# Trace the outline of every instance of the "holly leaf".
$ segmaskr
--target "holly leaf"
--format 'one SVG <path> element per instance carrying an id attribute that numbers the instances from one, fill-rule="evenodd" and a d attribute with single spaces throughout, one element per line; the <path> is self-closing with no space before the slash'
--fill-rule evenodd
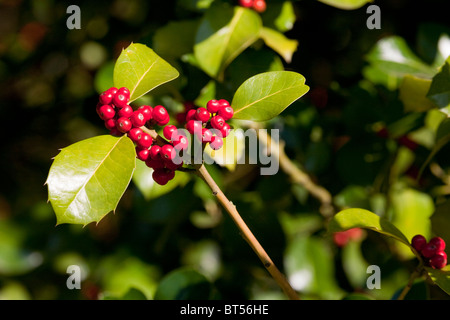
<path id="1" fill-rule="evenodd" d="M 269 28 L 263 27 L 261 33 L 261 38 L 263 39 L 267 46 L 271 48 L 283 57 L 283 58 L 287 63 L 291 62 L 293 54 L 297 50 L 298 42 L 297 40 L 289 39 L 283 34 L 275 30 Z"/>
<path id="2" fill-rule="evenodd" d="M 440 109 L 445 113 L 445 109 L 450 106 L 450 58 L 448 58 L 437 74 L 433 78 L 427 94 L 428 99 L 429 99 Z"/>
<path id="3" fill-rule="evenodd" d="M 333 233 L 343 231 L 354 228 L 362 228 L 372 230 L 381 234 L 383 234 L 393 238 L 403 243 L 412 248 L 409 241 L 403 233 L 398 228 L 388 221 L 373 213 L 367 210 L 355 208 L 346 209 L 338 213 L 333 217 L 328 226 L 328 232 Z"/>
<path id="4" fill-rule="evenodd" d="M 428 274 L 435 284 L 436 284 L 444 291 L 448 294 L 450 295 L 450 265 L 448 265 L 442 269 L 434 269 L 429 267 L 425 267 L 425 269 L 428 273 Z"/>
<path id="5" fill-rule="evenodd" d="M 86 225 L 91 222 L 98 222 L 108 213 L 115 210 L 132 177 L 135 167 L 136 157 L 134 144 L 127 136 L 117 137 L 103 135 L 81 141 L 62 149 L 60 153 L 55 157 L 46 182 L 48 188 L 49 200 L 55 212 L 57 219 L 57 225 L 65 223 L 81 224 Z"/>
<path id="6" fill-rule="evenodd" d="M 345 10 L 352 10 L 357 9 L 363 6 L 367 3 L 369 3 L 373 1 L 374 0 L 318 0 L 321 2 L 334 7 Z"/>
<path id="7" fill-rule="evenodd" d="M 305 83 L 305 78 L 299 73 L 288 71 L 274 71 L 259 74 L 252 77 L 247 80 L 239 87 L 234 96 L 231 104 L 234 110 L 234 118 L 243 120 L 262 121 L 270 120 L 279 114 L 291 104 L 309 91 L 309 87 Z"/>
<path id="8" fill-rule="evenodd" d="M 224 3 L 220 3 L 211 6 L 205 15 L 201 22 L 196 35 L 196 43 L 194 47 L 194 55 L 200 68 L 210 76 L 215 78 L 243 51 L 258 39 L 262 23 L 261 19 L 257 13 L 252 10 L 238 6 L 230 6 Z"/>
<path id="9" fill-rule="evenodd" d="M 116 62 L 114 69 L 114 84 L 116 88 L 127 87 L 130 91 L 130 103 L 153 89 L 178 77 L 179 75 L 178 71 L 154 52 L 153 50 L 142 44 L 134 43 L 123 50 Z"/>

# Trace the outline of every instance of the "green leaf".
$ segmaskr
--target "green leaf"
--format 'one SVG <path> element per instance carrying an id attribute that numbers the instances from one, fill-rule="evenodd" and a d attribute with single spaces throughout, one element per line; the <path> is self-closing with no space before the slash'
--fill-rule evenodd
<path id="1" fill-rule="evenodd" d="M 194 54 L 199 67 L 210 76 L 215 78 L 243 51 L 258 39 L 262 25 L 261 19 L 257 13 L 252 10 L 238 6 L 235 7 L 222 3 L 212 5 L 205 15 L 198 29 L 196 37 L 196 43 L 194 47 Z"/>
<path id="2" fill-rule="evenodd" d="M 243 120 L 262 121 L 270 120 L 279 114 L 291 104 L 309 91 L 309 87 L 305 83 L 305 79 L 301 74 L 289 71 L 273 71 L 255 75 L 247 80 L 239 87 L 234 96 L 231 104 L 235 111 L 234 118 Z"/>
<path id="3" fill-rule="evenodd" d="M 292 29 L 296 20 L 296 16 L 293 3 L 290 1 L 285 1 L 281 3 L 274 2 L 270 4 L 270 10 L 266 10 L 261 16 L 263 21 L 263 25 L 270 28 L 276 29 L 281 32 L 285 32 Z"/>
<path id="4" fill-rule="evenodd" d="M 153 170 L 147 166 L 141 161 L 136 162 L 136 169 L 134 172 L 132 180 L 142 194 L 146 200 L 154 199 L 168 193 L 177 187 L 185 185 L 189 180 L 189 175 L 184 173 L 177 172 L 174 179 L 169 184 L 162 186 L 156 183 L 152 177 Z"/>
<path id="5" fill-rule="evenodd" d="M 293 54 L 297 50 L 298 42 L 299 41 L 295 40 L 289 39 L 281 33 L 275 30 L 268 28 L 264 27 L 261 31 L 261 37 L 267 45 L 281 55 L 286 62 L 289 63 L 291 62 Z"/>
<path id="6" fill-rule="evenodd" d="M 395 226 L 393 224 L 377 215 L 367 210 L 355 208 L 346 209 L 336 214 L 330 222 L 328 226 L 328 231 L 331 233 L 348 230 L 354 228 L 365 228 L 393 238 L 411 247 L 409 242 L 405 235 Z"/>
<path id="7" fill-rule="evenodd" d="M 447 265 L 447 266 L 440 270 L 431 268 L 429 267 L 425 267 L 426 270 L 433 281 L 435 283 L 444 291 L 448 294 L 450 295 L 450 265 Z"/>
<path id="8" fill-rule="evenodd" d="M 435 140 L 434 146 L 429 155 L 422 165 L 420 170 L 419 177 L 423 172 L 423 171 L 426 167 L 434 157 L 443 147 L 449 143 L 450 143 L 450 118 L 445 118 L 440 124 L 437 130 Z"/>
<path id="9" fill-rule="evenodd" d="M 434 108 L 433 103 L 427 98 L 427 94 L 430 88 L 431 83 L 432 83 L 430 79 L 425 79 L 417 77 L 413 75 L 406 75 L 403 79 L 400 85 L 399 90 L 399 98 L 403 103 L 405 112 L 422 112 Z"/>
<path id="10" fill-rule="evenodd" d="M 413 53 L 404 39 L 397 36 L 391 36 L 379 40 L 366 57 L 368 61 L 372 66 L 389 75 L 398 77 L 402 77 L 407 74 L 412 74 L 424 78 L 432 78 L 437 71 L 423 62 Z"/>
<path id="11" fill-rule="evenodd" d="M 189 268 L 180 268 L 169 273 L 162 279 L 156 291 L 154 299 L 157 300 L 199 300 L 197 299 L 205 300 L 211 297 L 212 288 L 211 284 L 204 275 L 193 269 Z"/>
<path id="12" fill-rule="evenodd" d="M 412 239 L 413 236 L 417 234 L 421 234 L 428 238 L 431 232 L 431 227 L 430 218 L 435 209 L 433 199 L 428 194 L 420 192 L 416 190 L 408 188 L 409 189 L 395 190 L 390 194 L 393 210 L 394 210 L 391 222 L 405 235 L 407 239 Z M 398 253 L 407 258 L 413 257 L 411 250 L 403 246 L 398 246 Z"/>
<path id="13" fill-rule="evenodd" d="M 352 10 L 357 9 L 363 6 L 368 3 L 372 2 L 374 0 L 318 0 L 321 2 L 334 7 L 341 9 L 348 10 Z"/>
<path id="14" fill-rule="evenodd" d="M 433 77 L 427 96 L 438 108 L 442 109 L 450 106 L 450 57 L 442 67 L 440 71 Z"/>
<path id="15" fill-rule="evenodd" d="M 130 181 L 135 167 L 136 157 L 134 144 L 127 136 L 117 137 L 103 135 L 78 142 L 65 148 L 56 156 L 52 165 L 47 179 L 49 198 L 57 218 L 57 224 L 68 223 L 81 224 L 85 225 L 91 222 L 100 221 L 106 214 L 115 209 Z"/>
<path id="16" fill-rule="evenodd" d="M 178 77 L 179 75 L 178 71 L 154 52 L 153 50 L 142 44 L 135 43 L 123 50 L 116 62 L 114 70 L 114 85 L 117 87 L 127 87 L 130 91 L 130 102 L 135 100 L 155 88 Z"/>

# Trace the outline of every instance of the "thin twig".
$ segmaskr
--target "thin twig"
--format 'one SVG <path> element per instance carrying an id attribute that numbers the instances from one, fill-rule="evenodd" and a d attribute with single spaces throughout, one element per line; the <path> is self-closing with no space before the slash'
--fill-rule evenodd
<path id="1" fill-rule="evenodd" d="M 255 237 L 242 218 L 234 205 L 230 202 L 211 176 L 204 165 L 201 165 L 198 170 L 197 173 L 208 185 L 217 199 L 229 214 L 232 219 L 240 231 L 243 237 L 248 243 L 252 249 L 257 255 L 265 267 L 285 293 L 291 300 L 299 300 L 299 297 L 297 293 L 290 285 L 283 274 L 279 270 L 261 245 Z"/>
<path id="2" fill-rule="evenodd" d="M 398 296 L 397 300 L 403 300 L 412 287 L 414 280 L 421 274 L 421 270 L 418 268 L 417 267 L 411 275 L 407 284 L 403 289 L 399 296 Z"/>
<path id="3" fill-rule="evenodd" d="M 327 218 L 331 217 L 335 211 L 332 202 L 332 196 L 329 191 L 313 182 L 309 175 L 301 170 L 300 168 L 293 163 L 285 153 L 284 146 L 280 143 L 275 142 L 267 132 L 266 130 L 257 130 L 258 138 L 266 145 L 272 156 L 276 157 L 279 161 L 281 169 L 289 176 L 294 183 L 302 185 L 311 195 L 320 201 L 321 205 L 319 210 L 322 215 Z"/>

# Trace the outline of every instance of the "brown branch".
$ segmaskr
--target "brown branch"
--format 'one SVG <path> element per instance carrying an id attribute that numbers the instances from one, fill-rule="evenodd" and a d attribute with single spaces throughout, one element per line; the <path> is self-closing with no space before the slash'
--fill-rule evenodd
<path id="1" fill-rule="evenodd" d="M 234 205 L 230 202 L 211 176 L 204 165 L 201 165 L 198 170 L 197 173 L 208 185 L 217 199 L 229 214 L 233 221 L 240 231 L 243 237 L 257 255 L 265 267 L 285 293 L 291 300 L 299 300 L 298 294 L 290 285 L 283 274 L 279 270 L 261 245 L 255 237 L 242 218 Z"/>
<path id="2" fill-rule="evenodd" d="M 332 216 L 335 212 L 332 201 L 332 196 L 329 191 L 313 182 L 309 175 L 304 172 L 289 159 L 285 152 L 283 145 L 274 141 L 268 133 L 264 130 L 256 130 L 258 135 L 259 140 L 263 142 L 272 153 L 270 154 L 279 160 L 280 167 L 291 179 L 294 183 L 302 185 L 311 195 L 320 201 L 321 205 L 319 210 L 322 215 L 327 218 Z"/>

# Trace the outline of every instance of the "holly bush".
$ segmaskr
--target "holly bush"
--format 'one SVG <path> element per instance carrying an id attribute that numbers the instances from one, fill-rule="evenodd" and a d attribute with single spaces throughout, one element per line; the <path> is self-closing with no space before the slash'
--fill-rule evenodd
<path id="1" fill-rule="evenodd" d="M 450 33 L 444 16 L 432 9 L 390 1 L 264 1 L 186 0 L 155 2 L 118 0 L 111 2 L 80 2 L 81 29 L 66 28 L 68 1 L 6 3 L 4 44 L 0 58 L 0 75 L 4 83 L 5 118 L 21 126 L 5 139 L 8 151 L 3 159 L 0 236 L 0 297 L 7 299 L 328 299 L 449 299 L 450 275 L 444 244 L 449 242 L 449 143 Z M 68 288 L 69 266 L 78 266 L 81 271 L 80 289 Z M 380 19 L 381 28 L 369 28 L 368 19 Z M 372 17 L 377 8 L 382 15 Z M 184 162 L 174 162 L 179 155 Z"/>

